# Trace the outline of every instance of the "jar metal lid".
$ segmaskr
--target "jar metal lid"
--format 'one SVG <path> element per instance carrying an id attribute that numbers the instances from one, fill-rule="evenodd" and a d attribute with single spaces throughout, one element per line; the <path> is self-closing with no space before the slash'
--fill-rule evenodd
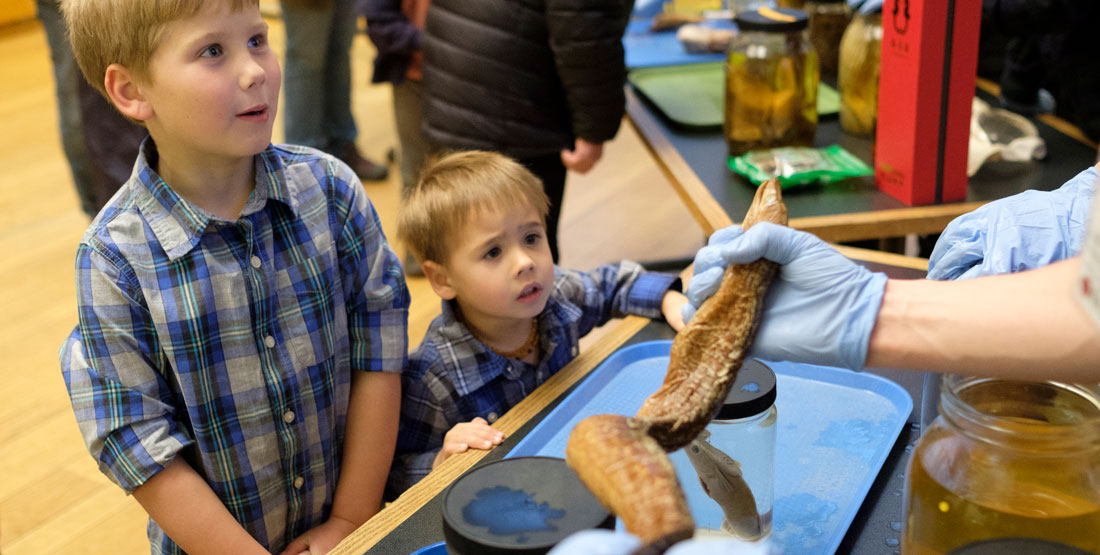
<path id="1" fill-rule="evenodd" d="M 589 491 L 562 458 L 531 456 L 504 459 L 480 465 L 459 477 L 443 493 L 443 529 L 449 553 L 461 555 L 536 555 L 546 553 L 557 543 L 574 532 L 595 527 L 613 528 L 614 519 Z"/>
<path id="2" fill-rule="evenodd" d="M 748 359 L 742 364 L 724 404 L 716 416 L 716 420 L 727 420 L 745 418 L 758 414 L 767 410 L 774 404 L 776 397 L 776 377 L 772 369 L 762 362 L 756 359 Z"/>
<path id="3" fill-rule="evenodd" d="M 740 31 L 786 32 L 799 31 L 806 29 L 808 25 L 808 17 L 805 11 L 788 8 L 773 8 L 764 7 L 754 10 L 745 11 L 738 14 L 733 18 Z"/>

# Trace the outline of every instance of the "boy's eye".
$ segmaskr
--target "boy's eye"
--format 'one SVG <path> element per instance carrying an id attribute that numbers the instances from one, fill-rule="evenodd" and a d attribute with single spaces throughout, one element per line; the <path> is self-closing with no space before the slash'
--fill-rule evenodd
<path id="1" fill-rule="evenodd" d="M 257 34 L 249 39 L 248 45 L 250 48 L 254 48 L 259 47 L 265 45 L 267 41 L 265 36 L 261 34 Z"/>
<path id="2" fill-rule="evenodd" d="M 536 232 L 532 232 L 525 236 L 525 240 L 528 245 L 533 245 L 538 243 L 541 238 L 541 234 Z"/>
<path id="3" fill-rule="evenodd" d="M 204 47 L 200 55 L 204 57 L 216 57 L 222 55 L 222 47 L 217 44 L 212 44 Z"/>
<path id="4" fill-rule="evenodd" d="M 499 247 L 492 247 L 487 251 L 483 257 L 487 259 L 497 258 L 502 252 Z"/>

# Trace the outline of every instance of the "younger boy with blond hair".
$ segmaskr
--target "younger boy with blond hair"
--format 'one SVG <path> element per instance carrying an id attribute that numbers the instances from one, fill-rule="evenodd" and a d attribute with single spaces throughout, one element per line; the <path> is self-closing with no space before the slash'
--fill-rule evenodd
<path id="1" fill-rule="evenodd" d="M 653 318 L 663 315 L 676 330 L 683 326 L 680 309 L 686 302 L 675 276 L 647 272 L 629 260 L 584 273 L 556 268 L 552 262 L 544 222 L 549 202 L 537 177 L 517 162 L 498 153 L 467 151 L 444 156 L 424 169 L 419 183 L 401 208 L 398 233 L 419 260 L 433 290 L 442 298 L 442 314 L 433 321 L 420 346 L 411 354 L 402 376 L 403 395 L 396 456 L 386 494 L 394 498 L 448 457 L 471 448 L 488 449 L 502 441 L 504 435 L 490 426 L 493 422 L 577 356 L 579 339 L 611 318 L 631 314 Z"/>
<path id="2" fill-rule="evenodd" d="M 396 437 L 401 369 L 406 355 L 408 294 L 399 263 L 356 176 L 347 165 L 317 150 L 270 143 L 282 75 L 255 0 L 65 0 L 63 6 L 74 52 L 85 77 L 127 117 L 146 126 L 151 136 L 142 144 L 132 176 L 95 219 L 78 246 L 76 268 L 79 323 L 61 350 L 62 368 L 80 429 L 102 472 L 136 498 L 151 516 L 148 532 L 154 553 L 279 553 L 325 552 L 378 511 Z"/>

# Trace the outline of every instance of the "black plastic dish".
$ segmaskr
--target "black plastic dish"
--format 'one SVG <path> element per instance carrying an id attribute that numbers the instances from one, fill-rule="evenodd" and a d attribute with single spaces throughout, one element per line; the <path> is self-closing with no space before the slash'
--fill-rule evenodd
<path id="1" fill-rule="evenodd" d="M 532 456 L 499 460 L 476 467 L 453 482 L 443 494 L 443 527 L 448 552 L 452 555 L 544 554 L 560 541 L 575 532 L 592 528 L 613 528 L 614 519 L 587 489 L 562 458 Z"/>

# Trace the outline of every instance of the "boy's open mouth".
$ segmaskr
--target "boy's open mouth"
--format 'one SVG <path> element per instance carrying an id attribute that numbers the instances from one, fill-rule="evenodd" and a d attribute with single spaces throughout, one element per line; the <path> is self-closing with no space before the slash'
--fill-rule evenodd
<path id="1" fill-rule="evenodd" d="M 542 290 L 542 286 L 537 283 L 532 283 L 523 288 L 518 298 L 521 301 L 529 301 L 535 299 Z"/>
<path id="2" fill-rule="evenodd" d="M 266 113 L 267 109 L 267 106 L 257 106 L 237 115 L 246 117 L 255 116 L 260 116 Z"/>

